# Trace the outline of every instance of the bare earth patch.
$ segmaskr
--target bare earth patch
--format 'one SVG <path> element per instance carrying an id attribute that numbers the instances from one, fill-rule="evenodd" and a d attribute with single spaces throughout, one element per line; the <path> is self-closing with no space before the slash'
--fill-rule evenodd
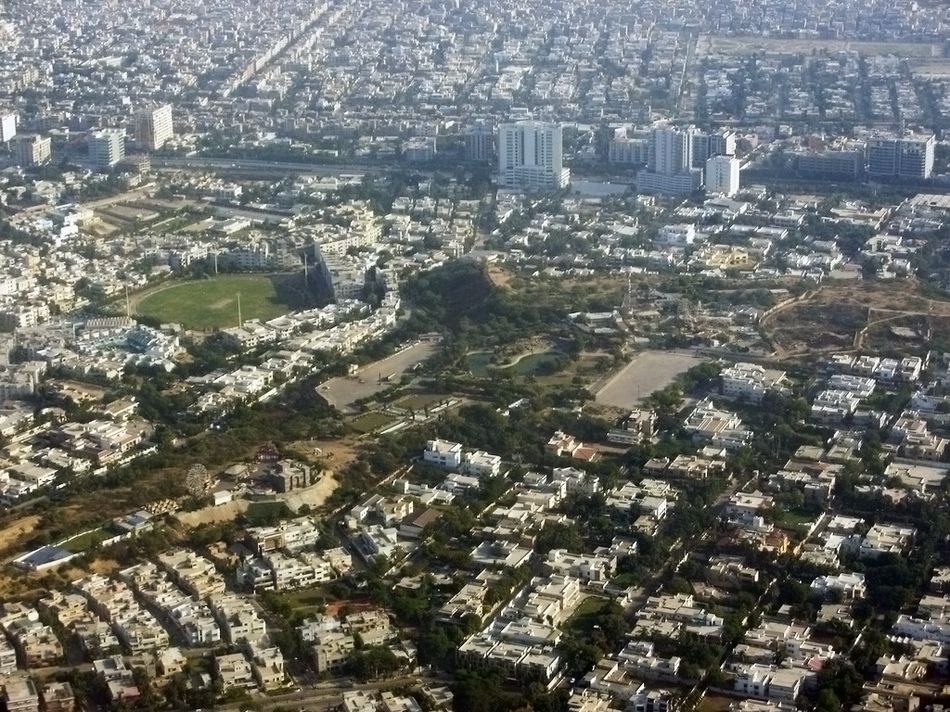
<path id="1" fill-rule="evenodd" d="M 32 533 L 40 521 L 40 516 L 31 515 L 19 518 L 0 530 L 0 551 L 2 551 L 22 544 L 23 538 Z"/>

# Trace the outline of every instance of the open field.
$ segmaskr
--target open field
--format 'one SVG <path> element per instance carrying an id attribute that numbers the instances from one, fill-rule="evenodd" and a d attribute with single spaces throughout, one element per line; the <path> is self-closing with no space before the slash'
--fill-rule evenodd
<path id="1" fill-rule="evenodd" d="M 21 544 L 24 536 L 32 534 L 34 529 L 40 521 L 40 516 L 31 515 L 16 519 L 0 530 L 0 551 L 4 551 L 8 549 Z"/>
<path id="2" fill-rule="evenodd" d="M 815 290 L 806 298 L 795 304 L 776 310 L 760 322 L 760 330 L 771 341 L 776 357 L 796 357 L 818 352 L 859 350 L 865 348 L 877 349 L 925 347 L 943 339 L 950 320 L 950 301 L 932 297 L 922 292 L 914 280 L 884 283 L 872 282 L 856 285 L 826 285 Z"/>
<path id="3" fill-rule="evenodd" d="M 395 422 L 396 418 L 391 415 L 377 411 L 371 411 L 360 415 L 355 418 L 350 422 L 350 426 L 359 433 L 370 433 L 383 428 Z"/>
<path id="4" fill-rule="evenodd" d="M 693 353 L 670 351 L 645 351 L 638 354 L 624 367 L 606 382 L 595 394 L 595 402 L 602 405 L 625 409 L 632 409 L 654 392 L 665 387 L 674 381 L 678 375 L 703 362 L 705 359 Z"/>
<path id="5" fill-rule="evenodd" d="M 352 412 L 353 404 L 357 401 L 374 396 L 396 382 L 413 367 L 431 357 L 439 348 L 439 344 L 426 341 L 420 341 L 384 359 L 369 364 L 363 367 L 353 376 L 338 377 L 331 379 L 319 387 L 319 393 L 331 405 L 341 410 Z"/>
<path id="6" fill-rule="evenodd" d="M 696 55 L 700 57 L 712 54 L 722 54 L 745 55 L 765 51 L 806 54 L 816 51 L 836 52 L 841 51 L 852 51 L 867 55 L 880 55 L 893 54 L 907 58 L 929 58 L 942 56 L 941 46 L 937 44 L 905 42 L 865 42 L 825 39 L 783 39 L 763 37 L 701 35 L 697 43 Z"/>
<path id="7" fill-rule="evenodd" d="M 309 295 L 293 286 L 293 275 L 223 275 L 203 280 L 172 283 L 139 296 L 134 305 L 135 314 L 152 318 L 164 323 L 181 323 L 186 329 L 203 330 L 234 326 L 238 324 L 238 296 L 239 294 L 242 319 L 272 319 L 293 310 L 311 306 Z"/>
<path id="8" fill-rule="evenodd" d="M 425 393 L 411 393 L 400 398 L 393 403 L 395 407 L 406 409 L 421 410 L 432 407 L 446 401 L 449 397 L 443 394 Z"/>

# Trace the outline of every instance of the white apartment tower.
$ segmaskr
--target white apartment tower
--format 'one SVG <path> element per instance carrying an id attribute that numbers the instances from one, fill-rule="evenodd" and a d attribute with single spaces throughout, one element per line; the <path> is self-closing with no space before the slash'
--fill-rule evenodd
<path id="1" fill-rule="evenodd" d="M 172 109 L 171 105 L 167 105 L 138 112 L 135 116 L 134 127 L 136 141 L 151 151 L 158 150 L 169 140 L 174 136 Z"/>
<path id="2" fill-rule="evenodd" d="M 712 193 L 724 195 L 730 197 L 734 195 L 739 191 L 740 183 L 740 164 L 739 160 L 731 156 L 720 155 L 709 158 L 705 165 L 705 185 L 707 193 Z"/>
<path id="3" fill-rule="evenodd" d="M 702 170 L 692 166 L 693 138 L 696 132 L 693 127 L 681 128 L 665 124 L 661 124 L 654 127 L 650 135 L 649 144 L 649 157 L 647 169 L 637 174 L 637 187 L 640 192 L 661 194 L 674 196 L 691 194 L 702 186 Z"/>
<path id="4" fill-rule="evenodd" d="M 867 144 L 868 162 L 868 176 L 887 178 L 905 178 L 921 180 L 928 179 L 932 176 L 933 171 L 936 140 L 933 134 L 927 135 L 910 135 L 902 137 L 892 136 L 877 136 L 870 139 Z"/>
<path id="5" fill-rule="evenodd" d="M 9 111 L 0 110 L 0 143 L 7 143 L 17 135 L 17 114 Z"/>
<path id="6" fill-rule="evenodd" d="M 120 129 L 104 129 L 92 133 L 87 139 L 90 163 L 96 167 L 103 168 L 113 167 L 125 157 L 125 132 Z"/>
<path id="7" fill-rule="evenodd" d="M 534 121 L 517 121 L 519 122 L 500 124 L 498 131 L 498 162 L 499 182 L 501 186 L 532 192 L 560 189 L 566 187 L 570 180 L 570 170 L 563 167 L 561 128 L 558 124 Z"/>
<path id="8" fill-rule="evenodd" d="M 670 176 L 688 172 L 692 165 L 692 146 L 694 130 L 690 129 L 682 129 L 670 126 L 660 126 L 655 128 L 651 135 L 649 168 L 651 172 L 663 175 Z"/>

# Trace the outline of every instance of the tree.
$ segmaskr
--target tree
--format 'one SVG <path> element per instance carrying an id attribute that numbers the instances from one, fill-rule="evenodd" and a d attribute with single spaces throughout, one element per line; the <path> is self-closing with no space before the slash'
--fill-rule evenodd
<path id="1" fill-rule="evenodd" d="M 349 661 L 349 667 L 353 675 L 362 680 L 369 680 L 393 674 L 402 666 L 398 657 L 388 648 L 380 646 L 373 646 L 354 651 Z"/>

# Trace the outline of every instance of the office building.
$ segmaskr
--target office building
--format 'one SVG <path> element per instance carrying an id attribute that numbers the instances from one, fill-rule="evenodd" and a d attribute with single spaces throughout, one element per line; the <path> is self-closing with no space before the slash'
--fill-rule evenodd
<path id="1" fill-rule="evenodd" d="M 488 123 L 480 122 L 467 130 L 464 136 L 464 153 L 466 161 L 489 162 L 494 160 L 495 154 L 495 131 Z"/>
<path id="2" fill-rule="evenodd" d="M 44 164 L 51 159 L 51 138 L 35 135 L 21 135 L 14 138 L 13 145 L 15 160 L 19 166 L 35 166 Z"/>
<path id="3" fill-rule="evenodd" d="M 136 114 L 134 123 L 135 139 L 139 144 L 152 151 L 160 149 L 164 144 L 174 136 L 172 109 L 171 105 L 166 105 L 159 107 L 141 111 Z"/>
<path id="4" fill-rule="evenodd" d="M 17 114 L 12 112 L 0 110 L 0 143 L 6 143 L 13 139 L 17 132 Z"/>
<path id="5" fill-rule="evenodd" d="M 90 163 L 96 167 L 103 168 L 112 167 L 125 157 L 125 138 L 124 131 L 117 129 L 105 129 L 91 133 L 87 140 Z"/>
<path id="6" fill-rule="evenodd" d="M 710 157 L 706 162 L 705 183 L 707 193 L 719 194 L 731 197 L 739 191 L 740 183 L 740 161 L 734 157 L 723 155 Z"/>
<path id="7" fill-rule="evenodd" d="M 531 192 L 560 189 L 568 186 L 570 178 L 569 169 L 563 168 L 562 147 L 562 130 L 558 124 L 533 121 L 519 121 L 500 125 L 498 133 L 498 156 L 499 182 L 500 186 Z"/>
<path id="8" fill-rule="evenodd" d="M 648 152 L 649 152 L 647 169 L 637 174 L 637 187 L 640 192 L 655 193 L 674 196 L 692 194 L 702 186 L 702 170 L 693 167 L 692 152 L 695 129 L 674 127 L 667 124 L 662 124 L 655 127 L 650 134 Z"/>
<path id="9" fill-rule="evenodd" d="M 868 167 L 867 172 L 870 177 L 883 178 L 904 178 L 920 180 L 928 179 L 932 176 L 936 141 L 934 134 L 928 135 L 911 135 L 903 137 L 891 136 L 882 136 L 872 137 L 867 144 Z"/>

